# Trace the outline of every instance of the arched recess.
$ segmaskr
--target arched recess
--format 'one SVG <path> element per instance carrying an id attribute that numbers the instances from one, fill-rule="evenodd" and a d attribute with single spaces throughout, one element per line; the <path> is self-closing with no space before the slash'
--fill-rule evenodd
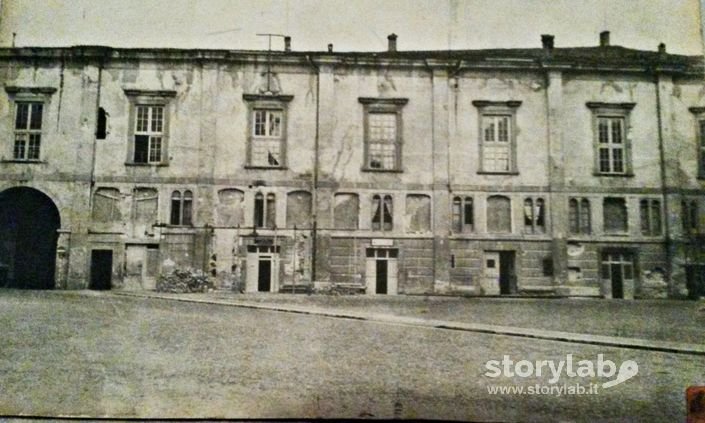
<path id="1" fill-rule="evenodd" d="M 26 187 L 14 187 L 0 192 L 0 286 L 29 289 L 53 289 L 55 284 L 55 269 L 58 234 L 57 230 L 60 228 L 60 214 L 54 202 L 45 194 L 35 189 Z"/>

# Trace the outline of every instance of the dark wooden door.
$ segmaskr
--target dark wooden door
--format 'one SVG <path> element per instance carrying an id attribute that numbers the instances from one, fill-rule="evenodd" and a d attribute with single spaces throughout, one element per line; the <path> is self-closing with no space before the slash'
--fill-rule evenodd
<path id="1" fill-rule="evenodd" d="M 95 290 L 107 290 L 111 289 L 112 262 L 113 258 L 113 254 L 112 250 L 92 250 L 91 255 L 90 283 L 89 288 Z"/>

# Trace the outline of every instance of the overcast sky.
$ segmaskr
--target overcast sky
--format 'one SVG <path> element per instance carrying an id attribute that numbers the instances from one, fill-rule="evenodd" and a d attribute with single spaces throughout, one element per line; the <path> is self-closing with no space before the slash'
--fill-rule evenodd
<path id="1" fill-rule="evenodd" d="M 64 46 L 80 44 L 96 44 L 120 47 L 167 47 L 192 48 L 267 49 L 267 40 L 255 34 L 270 32 L 293 36 L 293 50 L 325 50 L 328 43 L 333 43 L 337 51 L 386 49 L 386 35 L 393 32 L 399 35 L 398 46 L 400 50 L 425 49 L 513 47 L 540 47 L 540 34 L 547 33 L 556 35 L 556 47 L 597 45 L 599 31 L 610 30 L 612 44 L 654 51 L 659 42 L 666 42 L 669 53 L 702 54 L 699 0 L 49 0 L 1 0 L 3 13 L 0 29 L 0 45 L 9 46 L 16 31 L 16 46 Z M 283 40 L 273 40 L 273 48 L 282 48 Z"/>

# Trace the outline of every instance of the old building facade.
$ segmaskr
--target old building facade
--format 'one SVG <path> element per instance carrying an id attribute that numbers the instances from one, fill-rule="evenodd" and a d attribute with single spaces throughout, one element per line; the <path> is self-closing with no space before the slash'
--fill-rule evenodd
<path id="1" fill-rule="evenodd" d="M 668 54 L 663 45 L 653 53 L 609 45 L 609 33 L 602 33 L 597 47 L 554 48 L 552 36 L 543 36 L 540 49 L 408 52 L 396 51 L 396 36 L 390 36 L 388 52 L 370 53 L 296 52 L 288 48 L 278 52 L 109 48 L 95 47 L 0 49 L 0 246 L 0 283 L 11 287 L 153 289 L 159 273 L 188 266 L 208 272 L 223 289 L 291 292 L 336 284 L 373 294 L 432 294 L 487 295 L 537 294 L 627 298 L 699 295 L 705 259 L 701 234 L 705 229 L 705 92 L 702 58 Z"/>

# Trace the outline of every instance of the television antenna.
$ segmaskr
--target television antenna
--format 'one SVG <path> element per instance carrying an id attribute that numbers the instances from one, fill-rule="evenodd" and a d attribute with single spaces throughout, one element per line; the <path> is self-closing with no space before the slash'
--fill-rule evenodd
<path id="1" fill-rule="evenodd" d="M 271 57 L 272 37 L 286 38 L 287 36 L 283 34 L 271 33 L 257 33 L 256 36 L 264 36 L 268 37 L 267 63 L 267 93 L 271 95 L 271 74 L 272 76 L 271 67 Z"/>

